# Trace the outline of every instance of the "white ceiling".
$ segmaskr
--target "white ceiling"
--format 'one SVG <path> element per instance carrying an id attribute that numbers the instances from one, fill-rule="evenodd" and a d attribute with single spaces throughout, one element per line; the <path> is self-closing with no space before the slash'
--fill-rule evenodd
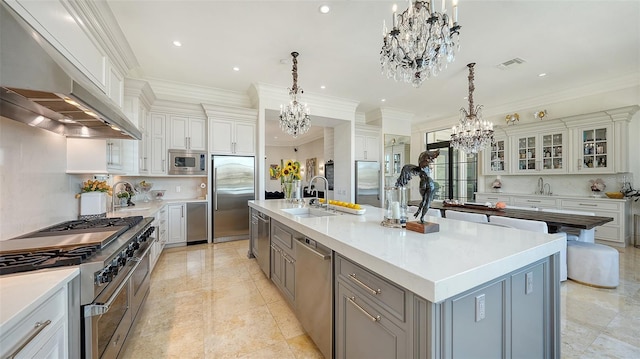
<path id="1" fill-rule="evenodd" d="M 379 55 L 382 41 L 382 21 L 390 23 L 393 1 L 241 1 L 201 0 L 197 1 L 107 0 L 139 63 L 138 76 L 244 92 L 255 82 L 282 86 L 284 92 L 292 84 L 290 52 L 299 51 L 299 84 L 306 92 L 354 100 L 359 103 L 357 110 L 364 113 L 382 106 L 415 113 L 414 123 L 454 116 L 467 102 L 463 99 L 468 92 L 467 63 L 477 62 L 474 101 L 485 106 L 485 114 L 500 107 L 589 87 L 598 88 L 620 78 L 638 78 L 640 73 L 640 1 L 564 1 L 497 1 L 459 0 L 459 13 L 461 48 L 455 61 L 437 77 L 425 81 L 419 89 L 381 76 Z M 497 65 L 516 57 L 526 60 L 525 64 L 504 70 L 498 69 Z M 324 3 L 331 4 L 331 13 L 324 15 L 317 10 Z M 405 1 L 397 1 L 400 10 L 406 8 Z M 172 46 L 174 40 L 182 41 L 182 47 Z M 232 71 L 237 65 L 241 71 Z"/>

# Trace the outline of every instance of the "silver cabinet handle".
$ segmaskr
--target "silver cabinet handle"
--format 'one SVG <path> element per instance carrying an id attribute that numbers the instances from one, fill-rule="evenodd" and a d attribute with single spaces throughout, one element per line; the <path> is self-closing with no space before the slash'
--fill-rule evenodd
<path id="1" fill-rule="evenodd" d="M 349 278 L 355 282 L 363 288 L 369 291 L 371 294 L 376 295 L 381 293 L 381 289 L 374 289 L 370 287 L 358 279 L 355 273 L 351 273 L 350 275 L 349 273 Z"/>
<path id="2" fill-rule="evenodd" d="M 353 305 L 369 318 L 371 321 L 375 322 L 379 322 L 381 318 L 379 315 L 374 317 L 370 314 L 363 308 L 355 302 L 355 297 L 351 296 L 353 297 L 348 297 L 349 302 Z"/>
<path id="3" fill-rule="evenodd" d="M 599 205 L 595 204 L 581 203 L 580 203 L 578 204 L 581 206 L 597 207 Z"/>
<path id="4" fill-rule="evenodd" d="M 285 254 L 283 253 L 282 255 L 285 260 L 286 261 L 291 264 L 292 264 L 296 261 L 292 259 L 291 259 Z"/>
<path id="5" fill-rule="evenodd" d="M 39 335 L 42 330 L 51 323 L 51 320 L 47 320 L 43 322 L 36 322 L 34 326 L 33 332 L 25 339 L 21 342 L 19 346 L 6 358 L 8 359 L 12 359 L 16 357 L 35 337 Z"/>
<path id="6" fill-rule="evenodd" d="M 527 202 L 534 203 L 539 203 L 542 201 L 536 200 L 527 200 Z"/>
<path id="7" fill-rule="evenodd" d="M 324 255 L 326 254 L 321 253 L 306 245 L 301 241 L 303 240 L 297 240 L 300 242 L 298 247 L 300 248 L 304 248 L 309 251 L 313 254 L 324 260 L 330 259 L 332 255 L 328 254 Z"/>

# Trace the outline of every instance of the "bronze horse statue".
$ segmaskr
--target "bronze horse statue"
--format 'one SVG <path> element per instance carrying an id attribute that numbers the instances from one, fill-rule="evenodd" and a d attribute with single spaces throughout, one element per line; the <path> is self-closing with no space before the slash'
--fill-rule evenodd
<path id="1" fill-rule="evenodd" d="M 433 198 L 435 187 L 434 183 L 430 175 L 431 170 L 430 170 L 429 165 L 439 156 L 440 152 L 439 150 L 433 151 L 424 151 L 419 156 L 418 166 L 410 164 L 404 165 L 398 178 L 395 185 L 397 187 L 403 187 L 408 184 L 408 183 L 414 175 L 420 175 L 420 192 L 422 199 L 414 216 L 417 219 L 420 214 L 420 222 L 424 223 L 423 219 L 426 213 L 429 208 Z"/>

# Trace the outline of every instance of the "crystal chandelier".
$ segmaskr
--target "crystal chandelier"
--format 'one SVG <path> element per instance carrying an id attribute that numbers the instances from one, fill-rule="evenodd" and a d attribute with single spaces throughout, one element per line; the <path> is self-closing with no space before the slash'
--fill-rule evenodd
<path id="1" fill-rule="evenodd" d="M 476 153 L 481 150 L 489 144 L 493 142 L 493 123 L 482 119 L 482 104 L 474 107 L 473 96 L 474 86 L 473 82 L 474 78 L 474 69 L 475 63 L 471 63 L 466 66 L 469 68 L 469 93 L 468 97 L 469 105 L 469 111 L 463 108 L 460 109 L 460 123 L 452 128 L 451 144 L 454 149 L 462 150 L 467 153 Z"/>
<path id="2" fill-rule="evenodd" d="M 309 109 L 307 105 L 299 102 L 299 94 L 303 93 L 302 88 L 299 88 L 297 84 L 297 56 L 300 55 L 296 52 L 292 52 L 293 62 L 292 74 L 293 76 L 293 85 L 289 90 L 290 102 L 285 106 L 280 104 L 280 128 L 286 133 L 291 135 L 295 138 L 299 135 L 307 132 L 310 127 L 310 122 Z"/>
<path id="3" fill-rule="evenodd" d="M 410 83 L 415 87 L 419 87 L 424 80 L 432 76 L 436 76 L 444 68 L 455 59 L 455 51 L 459 49 L 459 33 L 457 0 L 452 0 L 453 15 L 451 19 L 445 12 L 445 1 L 442 0 L 442 12 L 438 12 L 435 8 L 435 0 L 428 1 L 415 1 L 409 0 L 409 6 L 401 15 L 396 15 L 396 4 L 393 8 L 393 28 L 389 33 L 383 21 L 383 43 L 381 54 L 382 73 L 389 78 Z"/>

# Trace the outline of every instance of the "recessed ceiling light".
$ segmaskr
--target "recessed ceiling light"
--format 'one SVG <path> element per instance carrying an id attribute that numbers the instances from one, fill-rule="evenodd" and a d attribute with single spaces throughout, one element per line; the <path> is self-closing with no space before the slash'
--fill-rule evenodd
<path id="1" fill-rule="evenodd" d="M 382 98 L 384 99 L 381 99 L 381 102 L 386 102 L 386 99 Z"/>
<path id="2" fill-rule="evenodd" d="M 322 5 L 319 7 L 319 11 L 324 14 L 326 14 L 330 12 L 330 8 L 329 5 L 328 5 L 324 4 L 326 5 Z"/>
<path id="3" fill-rule="evenodd" d="M 236 72 L 240 70 L 239 67 L 235 66 L 233 68 L 234 72 L 235 70 Z"/>
<path id="4" fill-rule="evenodd" d="M 547 75 L 546 73 L 541 73 L 537 76 L 542 77 L 543 77 Z"/>
<path id="5" fill-rule="evenodd" d="M 326 89 L 326 86 L 325 85 L 321 85 L 320 88 L 322 89 Z"/>
<path id="6" fill-rule="evenodd" d="M 468 100 L 468 97 L 464 96 L 466 97 L 463 97 L 463 100 Z"/>
<path id="7" fill-rule="evenodd" d="M 174 42 L 173 40 L 173 45 L 177 47 L 181 47 L 182 45 L 182 43 L 180 41 L 176 40 Z"/>

